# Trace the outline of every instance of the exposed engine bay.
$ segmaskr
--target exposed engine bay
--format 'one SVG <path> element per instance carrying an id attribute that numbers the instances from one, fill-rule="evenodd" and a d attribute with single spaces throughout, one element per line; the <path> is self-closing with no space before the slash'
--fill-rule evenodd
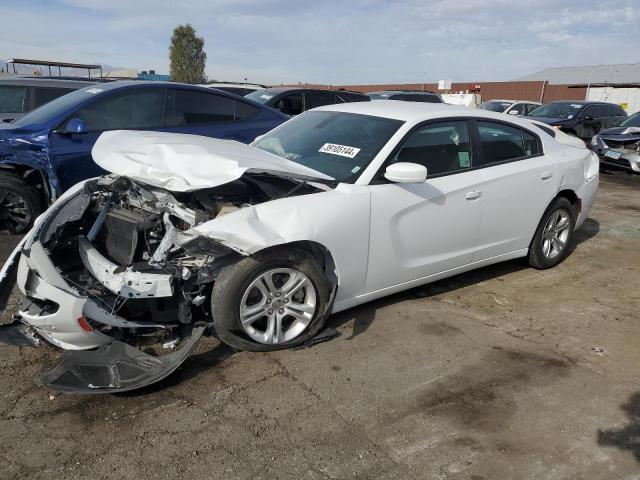
<path id="1" fill-rule="evenodd" d="M 123 177 L 107 176 L 86 184 L 83 194 L 90 199 L 84 213 L 78 220 L 57 225 L 54 231 L 47 232 L 46 247 L 52 260 L 66 279 L 90 297 L 96 299 L 110 314 L 127 318 L 127 327 L 135 327 L 137 321 L 141 327 L 126 329 L 124 333 L 114 325 L 96 323 L 95 327 L 116 338 L 126 335 L 129 344 L 131 334 L 143 334 L 140 340 L 157 339 L 174 340 L 183 336 L 195 322 L 206 320 L 210 286 L 215 279 L 217 270 L 236 257 L 237 253 L 208 238 L 192 238 L 183 233 L 191 227 L 247 206 L 295 194 L 318 192 L 317 188 L 305 183 L 274 177 L 246 176 L 234 182 L 215 188 L 179 194 L 137 184 Z M 140 333 L 138 328 L 153 329 L 153 336 L 149 330 Z"/>
<path id="2" fill-rule="evenodd" d="M 212 188 L 183 192 L 171 192 L 120 176 L 108 175 L 86 182 L 82 190 L 49 215 L 23 250 L 23 255 L 34 255 L 34 242 L 40 242 L 53 266 L 75 295 L 84 299 L 78 323 L 97 343 L 88 345 L 90 352 L 65 352 L 62 364 L 43 376 L 43 382 L 53 390 L 87 393 L 93 389 L 108 391 L 136 388 L 163 378 L 177 368 L 192 351 L 201 335 L 210 331 L 212 321 L 210 308 L 212 287 L 221 268 L 241 258 L 243 254 L 189 230 L 202 223 L 260 203 L 291 196 L 322 192 L 322 187 L 303 180 L 264 174 L 247 174 L 234 181 Z M 20 314 L 29 317 L 31 326 L 55 313 L 61 306 L 37 292 L 39 273 L 29 269 L 25 283 L 26 296 L 21 305 Z M 36 327 L 36 331 L 50 341 L 45 331 Z"/>

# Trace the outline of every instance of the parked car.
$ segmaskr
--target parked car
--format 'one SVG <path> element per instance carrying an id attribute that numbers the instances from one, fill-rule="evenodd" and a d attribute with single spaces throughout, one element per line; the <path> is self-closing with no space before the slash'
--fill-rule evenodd
<path id="1" fill-rule="evenodd" d="M 538 120 L 557 127 L 582 139 L 588 141 L 601 130 L 615 126 L 621 123 L 627 116 L 626 112 L 619 105 L 603 102 L 571 101 L 555 101 L 543 105 L 530 112 L 527 117 Z"/>
<path id="2" fill-rule="evenodd" d="M 79 181 L 102 174 L 104 170 L 91 160 L 91 148 L 103 131 L 125 129 L 140 129 L 187 133 L 234 140 L 248 143 L 288 119 L 286 115 L 267 107 L 224 92 L 183 84 L 148 81 L 121 81 L 87 87 L 58 98 L 33 111 L 10 124 L 0 124 L 0 231 L 19 233 L 26 231 L 34 219 L 48 203 Z"/>
<path id="3" fill-rule="evenodd" d="M 65 353 L 62 364 L 43 376 L 42 383 L 55 390 L 89 393 L 127 390 L 155 382 L 175 370 L 191 352 L 206 329 L 215 333 L 221 341 L 237 349 L 264 351 L 295 346 L 315 338 L 330 314 L 403 290 L 508 259 L 526 257 L 530 266 L 543 270 L 557 265 L 569 254 L 574 232 L 588 216 L 598 185 L 598 157 L 591 151 L 561 144 L 528 121 L 486 111 L 448 106 L 389 101 L 325 106 L 303 114 L 279 126 L 249 146 L 208 138 L 160 132 L 105 132 L 92 149 L 96 163 L 113 173 L 78 185 L 61 197 L 40 219 L 6 263 L 0 293 L 12 287 L 12 277 L 26 296 L 18 314 L 20 320 L 0 329 L 0 336 L 24 344 L 42 338 L 64 349 L 83 351 Z M 165 345 L 168 355 L 152 356 L 149 344 Z M 9 275 L 17 264 L 17 277 Z"/>
<path id="4" fill-rule="evenodd" d="M 513 115 L 526 115 L 543 104 L 542 103 L 530 101 L 507 100 L 501 99 L 494 99 L 480 104 L 478 108 L 491 111 Z"/>
<path id="5" fill-rule="evenodd" d="M 209 88 L 213 88 L 241 96 L 245 96 L 257 90 L 268 88 L 266 86 L 258 84 L 234 83 L 211 83 L 207 84 L 202 84 L 198 86 Z"/>
<path id="6" fill-rule="evenodd" d="M 9 122 L 20 117 L 26 113 L 54 99 L 78 89 L 86 87 L 94 84 L 97 82 L 86 81 L 32 78 L 14 78 L 0 80 L 0 121 L 5 122 Z"/>
<path id="7" fill-rule="evenodd" d="M 444 103 L 441 96 L 435 92 L 427 91 L 404 91 L 386 90 L 388 91 L 372 92 L 367 94 L 371 100 L 394 100 L 418 102 L 431 103 Z"/>
<path id="8" fill-rule="evenodd" d="M 276 109 L 290 116 L 294 116 L 316 107 L 333 104 L 367 101 L 369 101 L 369 97 L 361 93 L 341 90 L 326 90 L 295 88 L 271 88 L 259 90 L 247 95 L 246 98 Z"/>
<path id="9" fill-rule="evenodd" d="M 630 171 L 636 173 L 640 173 L 640 111 L 626 118 L 619 126 L 603 130 L 598 134 L 594 136 L 589 147 L 599 155 L 601 163 L 603 166 Z"/>

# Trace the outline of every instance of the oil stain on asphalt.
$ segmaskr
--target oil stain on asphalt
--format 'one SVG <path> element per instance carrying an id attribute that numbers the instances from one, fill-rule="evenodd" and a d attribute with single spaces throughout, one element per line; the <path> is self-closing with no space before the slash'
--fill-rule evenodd
<path id="1" fill-rule="evenodd" d="M 503 349 L 499 347 L 492 347 L 482 355 L 479 361 L 441 379 L 429 385 L 427 389 L 417 393 L 409 404 L 394 411 L 392 421 L 397 421 L 400 417 L 427 416 L 445 417 L 467 428 L 485 431 L 495 431 L 503 429 L 517 411 L 517 403 L 513 397 L 518 391 L 548 384 L 569 375 L 573 362 L 566 359 L 530 352 Z M 429 335 L 438 330 L 446 336 L 457 329 L 436 324 L 428 327 Z"/>

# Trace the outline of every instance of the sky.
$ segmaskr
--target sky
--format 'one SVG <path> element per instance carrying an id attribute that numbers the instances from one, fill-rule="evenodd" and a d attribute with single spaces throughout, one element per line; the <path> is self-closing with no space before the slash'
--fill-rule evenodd
<path id="1" fill-rule="evenodd" d="M 204 39 L 207 56 L 206 73 L 210 79 L 274 84 L 301 82 L 331 84 L 420 83 L 442 80 L 465 81 L 510 80 L 548 67 L 640 62 L 640 0 L 458 0 L 454 1 L 406 0 L 328 0 L 309 2 L 302 0 L 30 0 L 1 0 L 0 58 L 30 58 L 83 63 L 95 63 L 167 73 L 169 69 L 168 48 L 172 30 L 178 24 L 190 23 Z"/>

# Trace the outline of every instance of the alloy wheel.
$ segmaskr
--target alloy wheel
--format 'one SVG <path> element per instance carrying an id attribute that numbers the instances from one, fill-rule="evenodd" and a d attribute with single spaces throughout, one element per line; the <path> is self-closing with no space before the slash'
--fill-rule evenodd
<path id="1" fill-rule="evenodd" d="M 559 209 L 551 214 L 544 228 L 542 235 L 542 252 L 545 257 L 551 261 L 563 253 L 567 245 L 567 241 L 569 237 L 571 224 L 570 219 L 570 214 L 564 209 Z"/>
<path id="2" fill-rule="evenodd" d="M 0 231 L 8 232 L 12 234 L 21 233 L 27 230 L 32 221 L 33 213 L 31 208 L 25 199 L 13 192 L 5 190 L 0 190 Z"/>
<path id="3" fill-rule="evenodd" d="M 287 268 L 275 268 L 262 273 L 252 281 L 243 294 L 239 308 L 241 326 L 246 334 L 255 341 L 264 344 L 279 344 L 291 341 L 301 334 L 311 322 L 316 311 L 317 295 L 316 288 L 307 276 L 298 270 Z"/>

